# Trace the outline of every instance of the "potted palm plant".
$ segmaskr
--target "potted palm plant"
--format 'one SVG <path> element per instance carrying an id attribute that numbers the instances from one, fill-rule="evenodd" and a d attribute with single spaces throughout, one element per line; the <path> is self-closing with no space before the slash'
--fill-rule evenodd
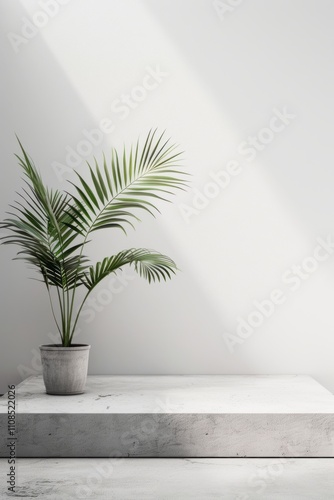
<path id="1" fill-rule="evenodd" d="M 139 274 L 150 282 L 170 279 L 176 270 L 176 264 L 170 258 L 155 251 L 144 249 L 127 249 L 92 265 L 84 252 L 94 232 L 104 229 L 120 229 L 125 232 L 127 226 L 133 227 L 133 223 L 138 220 L 138 211 L 143 210 L 153 215 L 157 211 L 156 202 L 166 200 L 179 189 L 184 189 L 187 184 L 184 172 L 180 166 L 180 152 L 163 135 L 158 135 L 151 130 L 142 144 L 139 140 L 127 153 L 125 148 L 120 156 L 113 148 L 109 162 L 104 155 L 100 166 L 95 158 L 94 165 L 87 164 L 87 177 L 76 171 L 76 182 L 70 182 L 72 190 L 63 192 L 46 187 L 39 172 L 19 141 L 21 155 L 16 155 L 25 175 L 26 184 L 5 220 L 0 223 L 0 228 L 9 233 L 1 238 L 1 244 L 12 244 L 20 246 L 16 259 L 22 259 L 37 269 L 48 293 L 52 313 L 60 338 L 60 344 L 40 346 L 44 381 L 47 394 L 80 394 L 85 390 L 90 345 L 74 344 L 73 340 L 80 314 L 87 298 L 98 284 L 106 277 L 127 265 L 133 266 Z M 79 287 L 85 291 L 78 294 Z"/>

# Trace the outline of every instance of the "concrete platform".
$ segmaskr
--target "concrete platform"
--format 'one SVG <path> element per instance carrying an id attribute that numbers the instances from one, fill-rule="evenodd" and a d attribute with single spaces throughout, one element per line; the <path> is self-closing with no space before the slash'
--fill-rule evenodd
<path id="1" fill-rule="evenodd" d="M 17 387 L 17 456 L 24 457 L 223 457 L 334 457 L 334 396 L 310 377 L 300 376 L 89 376 L 86 394 L 77 396 L 46 396 L 41 377 L 31 377 Z M 0 401 L 1 447 L 1 456 L 6 458 L 7 400 L 5 395 Z"/>
<path id="2" fill-rule="evenodd" d="M 269 500 L 334 500 L 334 459 L 117 459 L 21 459 L 16 463 L 17 484 L 15 497 L 28 499 L 59 500 L 87 499 L 118 500 Z M 5 478 L 8 467 L 6 460 L 0 460 L 0 477 Z M 0 498 L 7 498 L 4 478 L 0 485 Z"/>

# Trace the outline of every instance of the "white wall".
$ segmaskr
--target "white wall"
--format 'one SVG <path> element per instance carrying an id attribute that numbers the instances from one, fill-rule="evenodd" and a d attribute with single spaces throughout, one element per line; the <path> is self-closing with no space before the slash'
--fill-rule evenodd
<path id="1" fill-rule="evenodd" d="M 1 166 L 0 200 L 2 217 L 20 184 L 14 153 L 18 151 L 14 133 L 18 134 L 51 186 L 63 188 L 67 185 L 55 168 L 55 162 L 65 165 L 66 148 L 75 148 L 84 138 L 84 131 L 98 128 L 102 119 L 109 118 L 115 124 L 112 133 L 104 134 L 102 143 L 91 149 L 100 159 L 102 150 L 133 141 L 154 126 L 164 130 L 185 149 L 185 165 L 193 177 L 191 192 L 178 197 L 174 205 L 160 207 L 163 213 L 156 220 L 147 218 L 126 239 L 121 233 L 100 234 L 89 250 L 95 259 L 135 245 L 154 248 L 173 257 L 183 271 L 169 284 L 150 286 L 127 271 L 127 278 L 114 284 L 107 280 L 94 294 L 95 304 L 83 315 L 77 340 L 92 343 L 90 373 L 130 373 L 308 373 L 333 390 L 334 313 L 334 254 L 317 249 L 317 239 L 334 235 L 333 152 L 334 75 L 332 62 L 334 5 L 330 0 L 227 0 L 215 3 L 210 0 L 61 0 L 57 8 L 53 0 L 0 1 L 2 78 L 1 107 Z M 15 248 L 1 247 L 1 316 L 0 390 L 39 369 L 37 345 L 49 342 L 48 333 L 54 330 L 43 286 L 26 278 L 32 274 L 20 263 L 11 261 Z M 137 90 L 146 75 L 157 66 L 162 73 L 158 84 L 133 108 L 120 109 L 116 99 Z M 246 320 L 255 309 L 254 301 L 269 300 L 273 290 L 279 288 L 281 302 L 267 319 L 253 313 L 250 319 L 260 325 L 237 332 L 238 318 Z M 212 184 L 214 172 L 224 179 L 233 159 L 234 175 L 225 187 Z M 259 135 L 258 150 L 247 151 L 247 141 Z M 27 27 L 26 18 L 45 25 L 37 29 Z M 292 279 L 301 264 L 309 270 Z M 278 120 L 274 118 L 285 110 L 289 117 Z M 115 284 L 118 294 L 104 291 Z M 77 168 L 85 171 L 83 155 Z M 49 15 L 40 14 L 42 7 L 49 9 Z M 74 178 L 69 167 L 64 177 Z M 320 262 L 310 259 L 315 251 Z M 275 131 L 263 130 L 270 125 Z"/>

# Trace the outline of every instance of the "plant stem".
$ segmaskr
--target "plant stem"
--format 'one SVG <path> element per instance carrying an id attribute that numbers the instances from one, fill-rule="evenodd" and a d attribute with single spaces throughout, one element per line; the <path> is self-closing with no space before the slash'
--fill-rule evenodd
<path id="1" fill-rule="evenodd" d="M 61 297 L 58 286 L 57 287 L 57 292 L 60 309 L 62 324 L 62 332 L 60 334 L 62 342 L 63 343 L 64 338 L 63 340 L 64 323 L 64 316 L 63 305 L 61 299 Z"/>
<path id="2" fill-rule="evenodd" d="M 66 294 L 67 312 L 67 323 L 66 328 L 68 345 L 69 347 L 71 343 L 70 334 L 71 336 L 71 323 L 72 315 L 70 307 L 70 291 L 68 290 L 66 290 Z"/>
<path id="3" fill-rule="evenodd" d="M 54 320 L 56 324 L 58 330 L 61 336 L 61 331 L 57 320 L 56 317 L 54 309 L 51 295 L 49 287 L 47 287 L 48 294 L 51 308 Z"/>
<path id="4" fill-rule="evenodd" d="M 65 292 L 63 287 L 62 289 L 62 298 L 64 317 L 63 335 L 63 344 L 65 347 L 66 343 L 66 331 L 67 313 L 66 309 Z"/>
<path id="5" fill-rule="evenodd" d="M 76 287 L 78 279 L 80 263 L 81 260 L 84 247 L 87 242 L 87 237 L 88 239 L 89 232 L 88 232 L 85 237 L 80 251 L 78 262 L 78 266 L 76 272 L 75 279 L 73 287 L 73 291 L 71 300 L 70 311 L 70 315 L 72 319 L 74 305 L 76 289 Z M 73 336 L 74 330 L 73 333 L 71 331 L 70 337 L 70 341 L 71 341 Z M 77 322 L 77 317 L 75 323 L 76 324 Z"/>
<path id="6" fill-rule="evenodd" d="M 91 291 L 90 289 L 85 296 L 80 306 L 75 319 L 74 324 L 71 330 L 70 341 L 71 342 L 73 337 L 78 320 L 82 309 L 84 304 L 85 304 L 86 300 L 88 297 Z"/>

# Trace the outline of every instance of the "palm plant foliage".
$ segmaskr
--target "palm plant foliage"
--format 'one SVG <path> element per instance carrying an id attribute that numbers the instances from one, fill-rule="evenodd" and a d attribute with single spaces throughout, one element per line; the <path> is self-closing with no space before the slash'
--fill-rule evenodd
<path id="1" fill-rule="evenodd" d="M 104 278 L 127 265 L 132 265 L 139 274 L 150 282 L 166 280 L 176 273 L 176 264 L 170 258 L 155 251 L 144 249 L 127 249 L 92 265 L 84 252 L 93 232 L 109 228 L 118 228 L 125 232 L 127 227 L 138 221 L 137 211 L 143 210 L 153 215 L 157 212 L 156 202 L 169 200 L 170 195 L 187 186 L 186 175 L 180 166 L 180 153 L 175 145 L 171 145 L 164 135 L 157 136 L 155 131 L 150 131 L 143 143 L 139 141 L 126 152 L 125 147 L 121 155 L 113 148 L 109 162 L 104 155 L 100 165 L 94 157 L 94 165 L 87 163 L 87 180 L 76 170 L 76 182 L 72 182 L 72 192 L 64 192 L 46 187 L 39 172 L 19 141 L 21 154 L 16 156 L 25 175 L 25 186 L 4 221 L 0 222 L 0 228 L 8 233 L 0 239 L 2 244 L 12 244 L 20 246 L 16 259 L 22 259 L 38 270 L 48 292 L 52 313 L 64 347 L 71 346 L 72 340 L 83 305 L 91 292 Z M 86 293 L 77 301 L 77 287 L 84 287 Z"/>

